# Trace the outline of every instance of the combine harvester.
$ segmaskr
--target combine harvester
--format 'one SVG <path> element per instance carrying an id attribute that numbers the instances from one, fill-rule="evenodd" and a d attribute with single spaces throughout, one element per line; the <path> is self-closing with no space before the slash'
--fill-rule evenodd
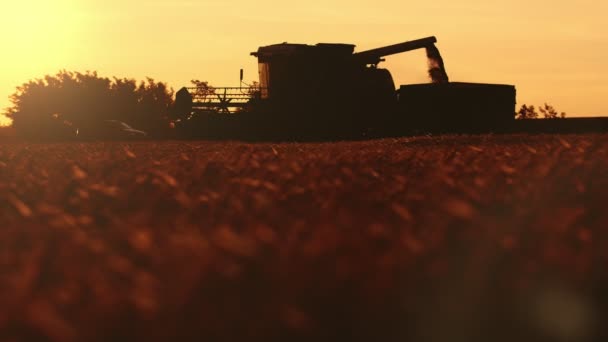
<path id="1" fill-rule="evenodd" d="M 175 114 L 185 119 L 176 127 L 184 129 L 186 135 L 223 139 L 337 140 L 406 135 L 424 133 L 469 133 L 529 131 L 529 125 L 515 122 L 516 91 L 513 85 L 450 82 L 434 36 L 355 53 L 353 44 L 322 44 L 310 45 L 285 43 L 261 47 L 251 54 L 259 60 L 259 87 L 214 88 L 212 93 L 196 88 L 181 88 L 176 95 Z M 417 49 L 425 49 L 428 57 L 431 82 L 427 84 L 401 85 L 397 90 L 389 71 L 378 67 L 384 57 Z M 243 82 L 243 74 L 241 69 L 241 86 Z"/>

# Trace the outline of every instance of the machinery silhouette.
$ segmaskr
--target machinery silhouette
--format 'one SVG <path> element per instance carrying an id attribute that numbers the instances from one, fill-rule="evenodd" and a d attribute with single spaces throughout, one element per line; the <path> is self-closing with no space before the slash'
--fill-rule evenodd
<path id="1" fill-rule="evenodd" d="M 436 37 L 428 37 L 355 53 L 355 46 L 350 44 L 321 44 L 312 45 L 284 43 L 261 47 L 250 54 L 258 58 L 259 72 L 259 86 L 214 88 L 214 93 L 200 95 L 195 88 L 182 88 L 176 95 L 175 111 L 182 117 L 190 119 L 182 121 L 183 126 L 196 127 L 194 134 L 211 138 L 239 138 L 305 140 L 316 139 L 352 139 L 406 134 L 418 132 L 446 132 L 463 133 L 499 130 L 514 119 L 516 94 L 514 86 L 506 85 L 450 82 L 440 53 L 435 45 Z M 401 85 L 397 90 L 389 70 L 378 67 L 384 57 L 418 49 L 426 49 L 431 82 L 427 84 Z"/>

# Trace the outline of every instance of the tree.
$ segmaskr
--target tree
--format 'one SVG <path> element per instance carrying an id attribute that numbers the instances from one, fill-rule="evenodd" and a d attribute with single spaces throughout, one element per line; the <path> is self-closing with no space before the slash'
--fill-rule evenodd
<path id="1" fill-rule="evenodd" d="M 251 83 L 247 85 L 247 88 L 246 93 L 252 98 L 260 98 L 261 96 L 261 92 L 260 85 L 258 81 L 252 81 Z"/>
<path id="2" fill-rule="evenodd" d="M 516 113 L 516 119 L 537 119 L 539 116 L 538 112 L 536 112 L 536 108 L 532 105 L 528 106 L 524 103 Z M 538 108 L 541 113 L 542 113 L 544 118 L 547 119 L 564 118 L 567 116 L 565 112 L 558 113 L 553 106 L 546 103 L 545 102 L 544 106 Z"/>
<path id="3" fill-rule="evenodd" d="M 195 79 L 191 80 L 191 82 L 194 86 L 193 92 L 192 94 L 195 99 L 199 102 L 205 102 L 211 97 L 215 96 L 215 88 L 209 85 L 208 81 L 202 81 Z"/>
<path id="4" fill-rule="evenodd" d="M 252 105 L 261 99 L 262 93 L 260 85 L 258 81 L 252 81 L 249 84 L 245 83 L 246 87 L 245 89 L 244 87 L 242 93 L 249 97 L 249 101 L 242 107 L 236 109 L 236 112 L 244 112 L 250 110 Z"/>
<path id="5" fill-rule="evenodd" d="M 534 105 L 528 106 L 524 104 L 523 104 L 519 110 L 516 114 L 516 118 L 519 119 L 535 119 L 538 117 L 538 113 L 536 111 Z"/>
<path id="6" fill-rule="evenodd" d="M 129 116 L 125 117 L 125 121 L 130 120 L 133 124 L 146 131 L 161 134 L 168 128 L 169 120 L 169 110 L 173 103 L 173 90 L 167 87 L 166 83 L 156 82 L 151 78 L 147 78 L 145 82 L 141 82 L 135 91 L 137 98 L 137 105 L 135 111 Z"/>
<path id="7" fill-rule="evenodd" d="M 543 107 L 539 107 L 540 112 L 543 114 L 544 118 L 552 119 L 561 118 L 565 118 L 566 114 L 565 112 L 558 113 L 554 108 L 554 107 L 545 103 Z"/>
<path id="8" fill-rule="evenodd" d="M 190 81 L 194 86 L 192 94 L 193 101 L 200 103 L 204 103 L 218 100 L 218 95 L 215 88 L 209 85 L 208 81 L 202 81 L 195 79 Z M 217 112 L 220 109 L 216 107 L 207 107 L 208 110 Z"/>
<path id="9" fill-rule="evenodd" d="M 10 98 L 12 106 L 7 109 L 6 115 L 13 120 L 13 126 L 20 135 L 29 138 L 65 138 L 73 135 L 76 130 L 91 132 L 105 120 L 120 120 L 139 129 L 145 130 L 152 134 L 160 134 L 168 125 L 168 110 L 172 103 L 173 91 L 166 84 L 149 78 L 138 85 L 136 80 L 99 77 L 96 72 L 70 72 L 63 70 L 53 76 L 48 75 L 43 78 L 32 80 L 18 87 L 16 91 Z"/>

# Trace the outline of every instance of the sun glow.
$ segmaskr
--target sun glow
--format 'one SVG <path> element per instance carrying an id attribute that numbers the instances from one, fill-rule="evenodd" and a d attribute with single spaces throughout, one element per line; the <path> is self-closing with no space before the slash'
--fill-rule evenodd
<path id="1" fill-rule="evenodd" d="M 205 80 L 216 86 L 238 85 L 238 69 L 244 68 L 247 81 L 257 80 L 257 63 L 249 53 L 259 46 L 283 42 L 315 44 L 319 42 L 356 44 L 358 51 L 432 35 L 436 36 L 451 81 L 516 84 L 518 104 L 540 105 L 546 101 L 569 115 L 608 115 L 608 104 L 602 99 L 608 88 L 602 77 L 607 73 L 608 43 L 603 13 L 608 12 L 608 2 L 589 0 L 570 2 L 512 0 L 507 2 L 491 2 L 480 0 L 413 2 L 386 0 L 380 4 L 364 0 L 309 0 L 303 3 L 268 0 L 253 2 L 249 0 L 129 0 L 1 0 L 0 13 L 0 113 L 9 105 L 8 97 L 24 82 L 56 73 L 63 69 L 70 71 L 97 71 L 101 75 L 143 79 L 148 76 L 178 89 L 194 79 Z M 383 66 L 389 68 L 397 85 L 427 81 L 424 52 L 389 56 Z M 8 122 L 0 116 L 0 125 Z"/>
<path id="2" fill-rule="evenodd" d="M 14 87 L 30 79 L 53 73 L 68 66 L 69 60 L 73 58 L 77 46 L 76 39 L 79 35 L 78 14 L 74 5 L 75 0 L 61 0 L 49 1 L 45 0 L 19 1 L 3 2 L 0 13 L 0 42 L 3 52 L 0 56 L 0 71 L 4 85 L 2 96 L 7 96 L 14 92 Z M 11 122 L 3 116 L 0 116 L 0 125 L 5 125 Z M 11 92 L 5 95 L 5 88 L 11 86 L 6 90 Z M 0 108 L 2 112 L 5 108 Z"/>
<path id="3" fill-rule="evenodd" d="M 22 69 L 51 63 L 68 58 L 73 47 L 73 38 L 79 27 L 74 27 L 76 16 L 72 4 L 73 0 L 60 0 L 56 1 L 34 0 L 35 1 L 22 2 L 14 1 L 3 6 L 0 16 L 0 29 L 3 34 L 2 45 L 5 52 L 0 57 L 0 63 L 6 68 L 16 67 Z"/>

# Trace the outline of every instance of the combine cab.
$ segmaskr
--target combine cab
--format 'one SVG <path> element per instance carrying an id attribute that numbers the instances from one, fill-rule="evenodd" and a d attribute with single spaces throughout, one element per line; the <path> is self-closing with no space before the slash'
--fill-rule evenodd
<path id="1" fill-rule="evenodd" d="M 272 137 L 291 139 L 334 139 L 407 134 L 417 132 L 471 132 L 500 130 L 503 124 L 514 119 L 515 107 L 515 90 L 514 86 L 465 83 L 450 83 L 440 54 L 435 45 L 436 37 L 429 37 L 384 47 L 355 53 L 353 44 L 325 44 L 309 45 L 285 43 L 261 47 L 251 54 L 259 60 L 259 88 L 215 88 L 213 94 L 200 94 L 200 88 L 181 89 L 175 107 L 193 112 L 193 117 L 199 116 L 205 129 L 204 135 L 216 137 L 228 136 L 261 138 Z M 403 85 L 397 91 L 389 70 L 377 68 L 385 56 L 416 50 L 425 48 L 429 59 L 429 73 L 432 83 L 420 85 Z"/>

